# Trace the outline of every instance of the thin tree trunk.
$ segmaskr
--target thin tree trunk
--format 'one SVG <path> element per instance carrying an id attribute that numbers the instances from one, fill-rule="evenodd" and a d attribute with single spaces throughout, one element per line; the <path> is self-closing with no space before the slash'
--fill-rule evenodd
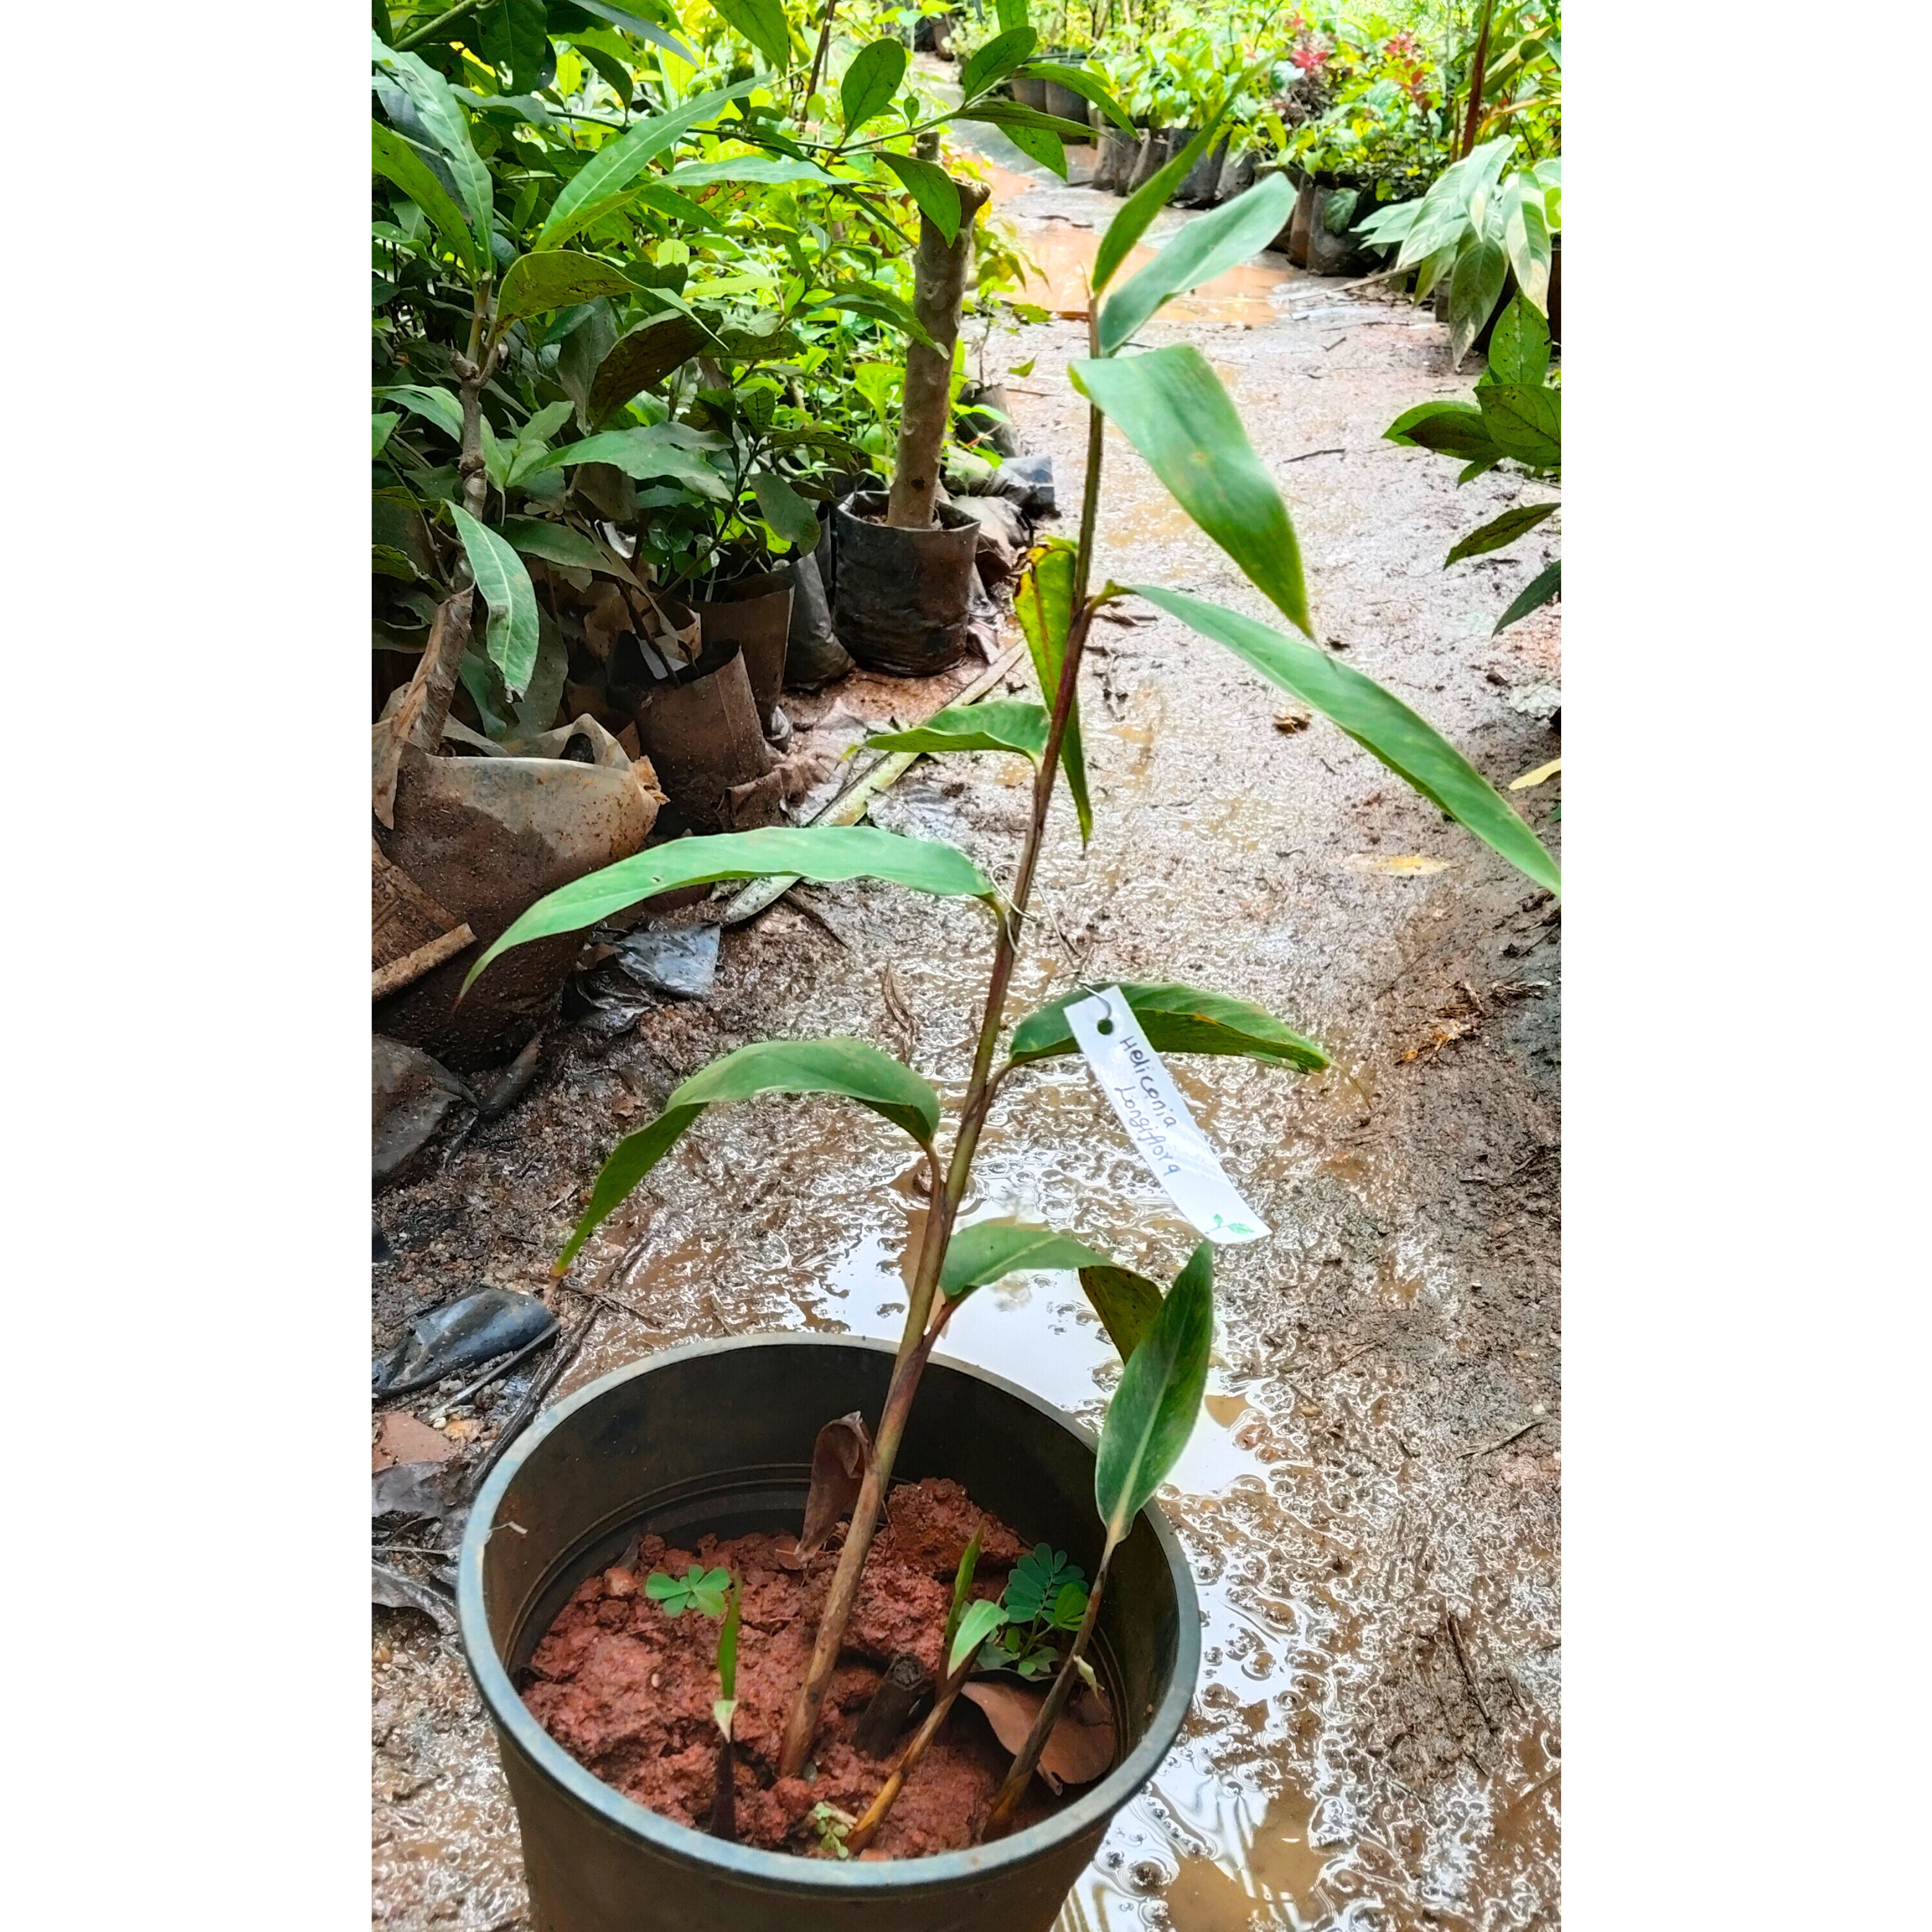
<path id="1" fill-rule="evenodd" d="M 1466 158 L 1472 150 L 1480 123 L 1494 0 L 1486 0 L 1472 63 L 1469 98 L 1460 148 L 1459 158 Z"/>
<path id="2" fill-rule="evenodd" d="M 914 262 L 916 317 L 937 348 L 912 340 L 908 344 L 899 440 L 886 518 L 889 526 L 922 529 L 932 525 L 942 451 L 950 413 L 951 380 L 974 220 L 990 191 L 979 183 L 956 179 L 962 210 L 959 229 L 951 243 L 923 213 Z M 922 140 L 920 150 L 936 149 L 936 135 L 930 143 Z"/>

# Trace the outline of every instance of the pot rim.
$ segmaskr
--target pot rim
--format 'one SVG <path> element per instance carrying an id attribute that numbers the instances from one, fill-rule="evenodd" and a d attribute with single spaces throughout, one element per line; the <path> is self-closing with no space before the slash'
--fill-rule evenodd
<path id="1" fill-rule="evenodd" d="M 1178 1737 L 1198 1677 L 1201 1650 L 1199 1607 L 1190 1569 L 1173 1531 L 1155 1502 L 1142 1511 L 1165 1557 L 1177 1595 L 1178 1638 L 1174 1670 L 1140 1740 L 1115 1768 L 1082 1797 L 1035 1825 L 990 1844 L 903 1860 L 831 1862 L 725 1842 L 639 1805 L 579 1765 L 533 1718 L 517 1693 L 490 1635 L 483 1599 L 482 1558 L 504 1492 L 528 1457 L 561 1422 L 621 1383 L 676 1361 L 753 1347 L 857 1347 L 892 1358 L 895 1344 L 870 1336 L 784 1332 L 692 1341 L 669 1347 L 598 1378 L 536 1418 L 496 1464 L 473 1502 L 460 1552 L 457 1595 L 460 1631 L 468 1666 L 493 1724 L 511 1736 L 529 1764 L 623 1836 L 644 1840 L 656 1853 L 717 1868 L 740 1882 L 822 1897 L 942 1888 L 1024 1867 L 1053 1846 L 1105 1824 L 1151 1780 Z M 1096 1450 L 1095 1433 L 1018 1384 L 957 1358 L 937 1354 L 931 1359 L 1024 1402 Z"/>
<path id="2" fill-rule="evenodd" d="M 977 530 L 977 520 L 952 500 L 936 501 L 934 506 L 935 523 L 922 530 L 886 525 L 874 521 L 872 512 L 856 511 L 853 506 L 860 498 L 877 498 L 881 514 L 890 503 L 890 491 L 883 488 L 855 489 L 835 505 L 836 514 L 870 530 L 888 530 L 911 542 L 943 533 L 956 535 L 968 529 Z"/>

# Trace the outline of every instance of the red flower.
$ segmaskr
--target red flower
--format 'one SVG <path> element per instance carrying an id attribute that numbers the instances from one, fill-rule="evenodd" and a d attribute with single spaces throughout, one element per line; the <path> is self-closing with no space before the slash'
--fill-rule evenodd
<path id="1" fill-rule="evenodd" d="M 1327 50 L 1310 48 L 1298 48 L 1290 57 L 1293 63 L 1304 73 L 1312 73 L 1324 64 L 1328 57 Z"/>

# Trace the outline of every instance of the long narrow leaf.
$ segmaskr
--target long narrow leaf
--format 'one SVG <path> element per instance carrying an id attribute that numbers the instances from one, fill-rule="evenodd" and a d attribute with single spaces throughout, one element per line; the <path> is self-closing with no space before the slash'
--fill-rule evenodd
<path id="1" fill-rule="evenodd" d="M 488 656 L 496 664 L 512 699 L 526 691 L 536 667 L 539 643 L 538 615 L 534 589 L 525 566 L 513 548 L 459 505 L 451 506 L 478 589 L 484 595 L 490 614 L 486 648 Z"/>
<path id="2" fill-rule="evenodd" d="M 940 1118 L 939 1097 L 927 1082 L 893 1058 L 857 1040 L 832 1038 L 812 1041 L 766 1041 L 752 1043 L 712 1063 L 673 1090 L 662 1114 L 646 1127 L 622 1140 L 607 1160 L 593 1186 L 590 1202 L 554 1266 L 562 1274 L 593 1230 L 633 1190 L 710 1104 L 744 1101 L 765 1094 L 827 1093 L 856 1100 L 928 1147 Z"/>
<path id="3" fill-rule="evenodd" d="M 486 266 L 489 260 L 491 232 L 492 186 L 490 176 L 470 137 L 467 119 L 448 82 L 414 53 L 395 51 L 373 35 L 374 62 L 392 74 L 412 101 L 424 124 L 451 168 L 479 250 L 478 260 Z"/>
<path id="4" fill-rule="evenodd" d="M 1037 34 L 1029 25 L 1000 33 L 971 55 L 961 73 L 959 82 L 963 101 L 969 103 L 1010 74 L 1026 59 L 1036 43 Z"/>
<path id="5" fill-rule="evenodd" d="M 1103 292 L 1142 236 L 1210 141 L 1226 111 L 1226 103 L 1213 113 L 1180 154 L 1173 158 L 1124 203 L 1108 226 L 1096 250 L 1091 286 L 1095 297 Z"/>
<path id="6" fill-rule="evenodd" d="M 1025 1270 L 1077 1270 L 1086 1267 L 1113 1265 L 1110 1257 L 1047 1227 L 998 1220 L 978 1222 L 953 1233 L 942 1265 L 939 1286 L 949 1300 L 957 1300 L 976 1288 L 1014 1272 Z"/>
<path id="7" fill-rule="evenodd" d="M 1322 1070 L 1330 1063 L 1324 1050 L 1259 1007 L 1225 994 L 1174 982 L 1122 982 L 1118 988 L 1156 1052 L 1210 1054 L 1284 1063 L 1309 1072 Z M 1008 1054 L 1016 1065 L 1078 1051 L 1078 1045 L 1066 1016 L 1067 1007 L 1090 996 L 1078 988 L 1028 1015 L 1014 1030 Z"/>
<path id="8" fill-rule="evenodd" d="M 636 37 L 654 44 L 694 68 L 700 64 L 699 56 L 683 41 L 659 26 L 604 0 L 574 0 L 580 8 Z"/>
<path id="9" fill-rule="evenodd" d="M 627 188 L 656 156 L 674 144 L 683 134 L 716 116 L 731 103 L 763 83 L 763 76 L 753 76 L 706 94 L 662 115 L 638 122 L 618 138 L 608 141 L 572 178 L 559 195 L 536 244 L 540 250 L 555 248 L 590 218 L 596 206 Z"/>
<path id="10" fill-rule="evenodd" d="M 1486 778 L 1432 726 L 1382 686 L 1313 646 L 1202 598 L 1144 585 L 1133 590 L 1207 637 L 1226 646 L 1271 682 L 1326 716 L 1386 766 L 1544 888 L 1556 894 L 1562 891 L 1558 868 L 1534 834 Z"/>
<path id="11" fill-rule="evenodd" d="M 1512 602 L 1492 628 L 1493 636 L 1534 610 L 1558 596 L 1561 591 L 1561 560 L 1548 565 Z"/>
<path id="12" fill-rule="evenodd" d="M 1465 536 L 1454 546 L 1444 561 L 1444 568 L 1460 560 L 1487 554 L 1504 547 L 1539 524 L 1559 507 L 1555 502 L 1514 507 Z"/>
<path id="13" fill-rule="evenodd" d="M 957 752 L 1000 751 L 1019 753 L 1037 764 L 1044 752 L 1049 725 L 1048 715 L 1042 706 L 1020 700 L 986 700 L 946 708 L 914 730 L 872 734 L 864 741 L 867 748 L 932 754 Z"/>
<path id="14" fill-rule="evenodd" d="M 1053 539 L 1034 555 L 1015 593 L 1015 610 L 1026 639 L 1044 702 L 1050 714 L 1055 701 L 1066 657 L 1072 615 L 1072 585 L 1077 555 L 1073 546 L 1062 539 Z M 1074 805 L 1084 846 L 1090 841 L 1094 820 L 1086 776 L 1077 688 L 1072 694 L 1061 742 L 1060 764 Z"/>
<path id="15" fill-rule="evenodd" d="M 466 989 L 495 958 L 518 944 L 586 927 L 662 892 L 689 885 L 769 876 L 794 876 L 825 884 L 865 876 L 880 878 L 939 897 L 963 896 L 994 902 L 995 890 L 964 852 L 942 842 L 911 838 L 869 826 L 770 828 L 674 841 L 601 869 L 548 896 L 525 912 L 488 949 L 465 980 Z"/>
<path id="16" fill-rule="evenodd" d="M 1095 1495 L 1109 1551 L 1127 1534 L 1135 1518 L 1167 1479 L 1186 1447 L 1199 1414 L 1205 1385 L 1213 1335 L 1212 1244 L 1201 1242 L 1163 1300 L 1159 1312 L 1131 1354 L 1106 1414 L 1096 1462 Z"/>
<path id="17" fill-rule="evenodd" d="M 1150 261 L 1106 299 L 1098 323 L 1101 354 L 1112 356 L 1169 299 L 1186 292 L 1251 257 L 1268 245 L 1286 223 L 1292 211 L 1294 194 L 1285 176 L 1274 176 L 1182 228 Z"/>
<path id="18" fill-rule="evenodd" d="M 1100 76 L 1086 70 L 1049 61 L 1029 61 L 1023 70 L 1028 76 L 1043 79 L 1074 92 L 1096 106 L 1123 130 L 1130 134 L 1136 132 L 1131 118 L 1112 94 Z"/>
<path id="19" fill-rule="evenodd" d="M 477 239 L 468 221 L 416 148 L 393 130 L 372 121 L 372 161 L 374 170 L 390 181 L 419 207 L 443 240 L 464 265 L 474 270 L 479 266 L 481 257 Z"/>
<path id="20" fill-rule="evenodd" d="M 1298 542 L 1286 504 L 1250 442 L 1238 414 L 1214 371 L 1192 344 L 1177 344 L 1136 356 L 1081 361 L 1069 365 L 1075 382 L 1120 428 L 1183 508 L 1287 617 L 1306 634 L 1312 636 Z"/>

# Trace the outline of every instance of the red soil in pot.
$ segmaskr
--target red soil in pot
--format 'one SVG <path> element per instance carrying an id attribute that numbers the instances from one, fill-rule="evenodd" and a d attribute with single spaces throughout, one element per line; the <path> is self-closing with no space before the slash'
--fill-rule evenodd
<path id="1" fill-rule="evenodd" d="M 813 1753 L 814 1778 L 775 1777 L 784 1730 L 836 1563 L 836 1550 L 823 1550 L 800 1568 L 793 1536 L 757 1534 L 722 1540 L 706 1536 L 688 1550 L 645 1536 L 631 1561 L 580 1584 L 534 1652 L 524 1701 L 550 1736 L 593 1774 L 640 1804 L 700 1831 L 709 1828 L 719 1737 L 711 1716 L 719 1623 L 692 1610 L 670 1618 L 644 1592 L 652 1570 L 681 1578 L 692 1564 L 725 1567 L 742 1585 L 742 1624 L 737 1670 L 736 1822 L 738 1842 L 775 1850 L 819 1853 L 820 1836 L 808 1814 L 822 1802 L 857 1818 L 878 1792 L 910 1726 L 883 1761 L 866 1756 L 849 1740 L 891 1660 L 909 1651 L 935 1672 L 957 1564 L 976 1525 L 983 1532 L 974 1594 L 997 1598 L 1027 1544 L 946 1479 L 896 1486 L 869 1553 L 842 1658 L 826 1699 Z M 974 1843 L 1010 1760 L 976 1708 L 962 1698 L 910 1776 L 865 1858 L 910 1858 L 966 1847 Z M 1036 1779 L 1016 1821 L 1021 1828 L 1048 1814 L 1056 1802 Z"/>

